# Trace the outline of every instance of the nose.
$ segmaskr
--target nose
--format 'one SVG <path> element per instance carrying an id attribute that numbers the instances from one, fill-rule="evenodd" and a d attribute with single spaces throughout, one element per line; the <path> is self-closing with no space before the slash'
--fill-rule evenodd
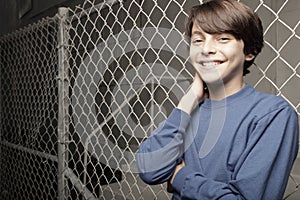
<path id="1" fill-rule="evenodd" d="M 204 55 L 208 55 L 215 54 L 216 52 L 215 43 L 211 40 L 207 40 L 203 43 L 202 50 L 202 54 Z"/>

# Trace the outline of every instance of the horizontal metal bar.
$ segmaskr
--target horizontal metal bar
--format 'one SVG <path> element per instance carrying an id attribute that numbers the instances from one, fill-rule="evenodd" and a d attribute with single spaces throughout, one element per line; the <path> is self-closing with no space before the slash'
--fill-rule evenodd
<path id="1" fill-rule="evenodd" d="M 93 194 L 91 191 L 90 192 L 78 177 L 77 177 L 73 171 L 73 170 L 68 167 L 67 167 L 65 171 L 64 170 L 64 174 L 71 182 L 76 188 L 84 197 L 84 199 L 95 200 L 97 199 Z"/>
<path id="2" fill-rule="evenodd" d="M 54 161 L 55 162 L 59 161 L 58 160 L 57 156 L 53 155 L 43 152 L 38 151 L 36 150 L 30 149 L 26 147 L 20 146 L 20 144 L 14 144 L 7 141 L 0 141 L 0 144 L 4 146 L 5 146 L 21 151 L 35 155 L 36 155 L 43 158 Z"/>

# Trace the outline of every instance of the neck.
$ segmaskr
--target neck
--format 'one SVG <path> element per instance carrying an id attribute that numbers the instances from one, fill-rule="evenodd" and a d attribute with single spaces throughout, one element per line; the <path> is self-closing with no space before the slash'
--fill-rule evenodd
<path id="1" fill-rule="evenodd" d="M 207 84 L 207 85 L 209 92 L 209 99 L 214 100 L 220 100 L 225 99 L 225 98 L 234 94 L 239 91 L 245 86 L 245 81 L 244 83 L 243 81 L 238 84 L 235 83 L 235 84 L 228 85 L 221 83 Z"/>

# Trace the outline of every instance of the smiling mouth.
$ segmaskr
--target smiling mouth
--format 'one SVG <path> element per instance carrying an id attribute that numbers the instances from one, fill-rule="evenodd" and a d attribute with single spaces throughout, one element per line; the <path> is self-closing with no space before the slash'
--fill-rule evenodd
<path id="1" fill-rule="evenodd" d="M 223 63 L 222 61 L 210 61 L 206 62 L 199 62 L 200 65 L 205 68 L 209 68 L 214 67 Z"/>

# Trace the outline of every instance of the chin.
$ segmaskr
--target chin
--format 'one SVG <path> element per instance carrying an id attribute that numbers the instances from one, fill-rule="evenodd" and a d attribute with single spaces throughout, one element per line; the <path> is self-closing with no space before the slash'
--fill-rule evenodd
<path id="1" fill-rule="evenodd" d="M 218 75 L 210 76 L 204 75 L 206 76 L 200 75 L 203 81 L 208 85 L 223 84 L 223 79 Z"/>

